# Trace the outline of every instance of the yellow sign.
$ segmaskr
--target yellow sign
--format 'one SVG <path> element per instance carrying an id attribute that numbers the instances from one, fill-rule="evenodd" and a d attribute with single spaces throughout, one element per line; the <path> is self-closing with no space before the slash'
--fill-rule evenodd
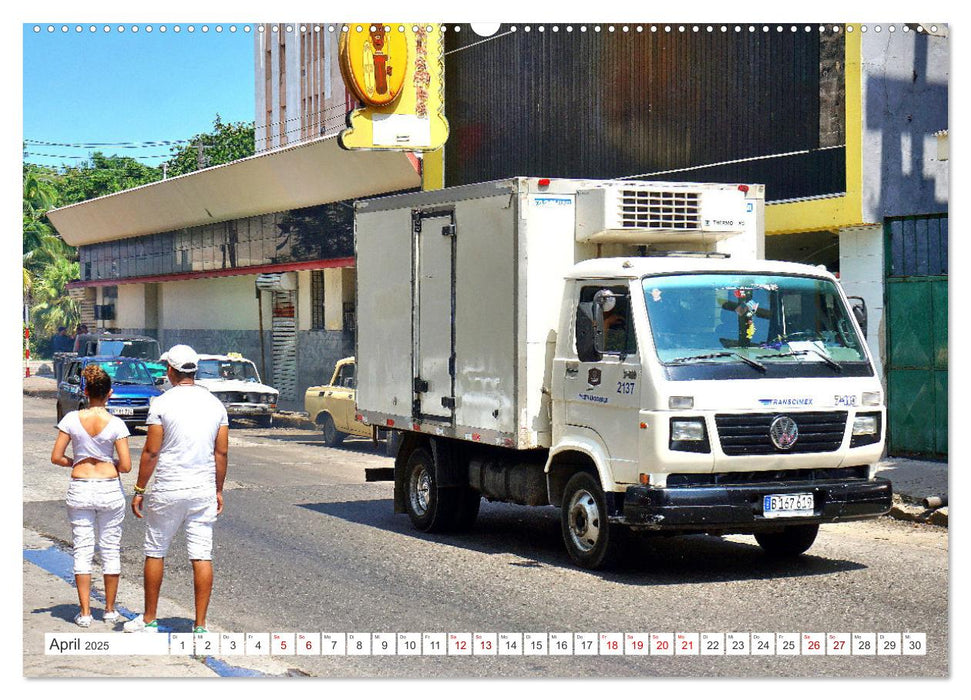
<path id="1" fill-rule="evenodd" d="M 444 40 L 441 26 L 434 24 L 376 23 L 356 23 L 343 26 L 340 38 L 340 65 L 345 84 L 364 106 L 348 115 L 348 128 L 341 133 L 339 143 L 346 149 L 433 151 L 442 147 L 448 137 L 448 123 L 444 115 Z"/>
<path id="2" fill-rule="evenodd" d="M 384 23 L 374 23 L 365 30 L 342 32 L 340 36 L 340 68 L 346 86 L 366 105 L 379 107 L 391 104 L 397 99 L 403 86 L 408 63 L 408 48 L 404 33 L 396 31 L 386 31 Z"/>

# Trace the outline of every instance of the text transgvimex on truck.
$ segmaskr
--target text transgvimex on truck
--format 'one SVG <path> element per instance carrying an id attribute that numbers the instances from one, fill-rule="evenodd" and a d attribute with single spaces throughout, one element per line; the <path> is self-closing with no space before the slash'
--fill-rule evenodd
<path id="1" fill-rule="evenodd" d="M 834 276 L 820 267 L 764 259 L 764 185 L 711 184 L 518 178 L 356 202 L 358 413 L 369 425 L 403 431 L 394 467 L 394 506 L 424 532 L 468 528 L 477 516 L 481 499 L 559 507 L 563 540 L 572 559 L 581 567 L 600 568 L 623 555 L 625 532 L 751 534 L 767 552 L 798 555 L 810 547 L 821 524 L 881 516 L 891 507 L 891 484 L 873 473 L 882 450 L 886 415 L 881 386 L 861 331 L 865 305 L 856 314 Z"/>

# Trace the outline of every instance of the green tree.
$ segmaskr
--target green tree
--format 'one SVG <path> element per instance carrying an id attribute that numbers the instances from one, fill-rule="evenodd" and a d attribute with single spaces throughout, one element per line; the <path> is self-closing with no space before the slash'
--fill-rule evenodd
<path id="1" fill-rule="evenodd" d="M 59 196 L 59 205 L 64 206 L 147 184 L 162 179 L 162 172 L 161 168 L 144 165 L 134 158 L 119 156 L 110 156 L 98 151 L 91 153 L 90 159 L 78 165 L 64 168 L 54 180 Z"/>
<path id="2" fill-rule="evenodd" d="M 28 165 L 24 170 L 23 177 L 23 261 L 25 294 L 33 285 L 33 281 L 45 266 L 58 259 L 73 254 L 73 249 L 66 245 L 50 224 L 46 217 L 47 211 L 55 206 L 58 197 L 51 172 Z"/>
<path id="3" fill-rule="evenodd" d="M 224 123 L 217 113 L 211 132 L 196 135 L 190 139 L 190 143 L 173 149 L 171 158 L 168 162 L 168 176 L 175 176 L 226 163 L 253 155 L 255 151 L 255 134 L 253 122 Z"/>
<path id="4" fill-rule="evenodd" d="M 79 263 L 63 258 L 59 258 L 44 267 L 42 273 L 34 281 L 32 290 L 33 304 L 30 311 L 35 333 L 50 336 L 55 334 L 59 326 L 74 328 L 80 319 L 76 302 L 68 295 L 67 284 L 79 277 Z"/>

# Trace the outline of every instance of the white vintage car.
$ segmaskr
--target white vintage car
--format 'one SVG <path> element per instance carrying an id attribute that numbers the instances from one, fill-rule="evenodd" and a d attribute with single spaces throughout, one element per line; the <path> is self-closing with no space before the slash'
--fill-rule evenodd
<path id="1" fill-rule="evenodd" d="M 226 355 L 199 354 L 199 366 L 196 376 L 196 383 L 206 387 L 225 405 L 230 421 L 240 418 L 255 420 L 262 427 L 269 427 L 272 423 L 272 417 L 277 408 L 279 391 L 262 383 L 255 364 L 237 353 L 230 353 Z"/>

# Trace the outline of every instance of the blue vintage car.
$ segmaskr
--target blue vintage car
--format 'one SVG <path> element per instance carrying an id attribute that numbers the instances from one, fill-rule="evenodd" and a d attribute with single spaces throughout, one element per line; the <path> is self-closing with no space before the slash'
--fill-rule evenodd
<path id="1" fill-rule="evenodd" d="M 145 424 L 151 399 L 162 392 L 143 361 L 137 359 L 115 356 L 77 357 L 69 361 L 58 386 L 57 407 L 57 417 L 58 423 L 66 413 L 87 407 L 82 371 L 89 364 L 99 364 L 112 379 L 112 394 L 107 403 L 108 411 L 122 419 L 130 429 Z"/>

